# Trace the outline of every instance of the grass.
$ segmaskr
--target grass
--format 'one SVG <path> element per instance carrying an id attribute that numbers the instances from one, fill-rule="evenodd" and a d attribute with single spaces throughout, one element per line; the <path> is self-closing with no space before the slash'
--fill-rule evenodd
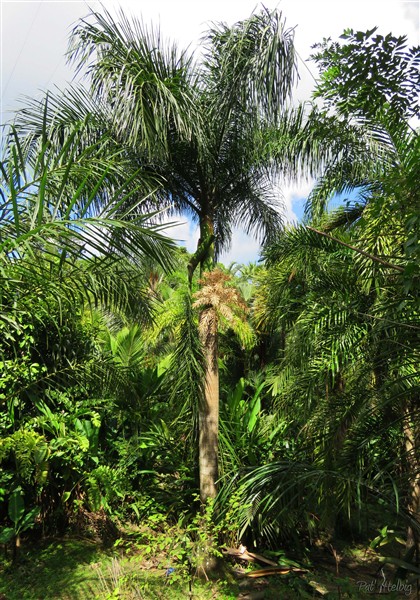
<path id="1" fill-rule="evenodd" d="M 10 560 L 0 560 L 0 593 L 8 600 L 104 600 L 108 599 L 131 600 L 184 600 L 190 598 L 190 589 L 189 582 L 176 577 L 176 571 L 169 577 L 165 575 L 165 569 L 150 566 L 139 556 L 125 556 L 120 553 L 105 550 L 93 542 L 88 540 L 67 538 L 58 540 L 50 540 L 22 551 L 18 563 L 13 565 Z M 237 596 L 237 589 L 222 581 L 204 581 L 194 577 L 192 588 L 193 600 L 227 599 L 234 600 Z"/>
<path id="2" fill-rule="evenodd" d="M 208 580 L 195 576 L 191 578 L 181 564 L 176 563 L 165 550 L 158 551 L 162 534 L 158 534 L 154 544 L 151 535 L 146 540 L 144 530 L 140 535 L 128 536 L 124 542 L 109 550 L 91 540 L 72 537 L 42 541 L 32 545 L 25 540 L 18 562 L 13 565 L 9 558 L 0 559 L 0 600 L 234 600 L 247 594 L 268 600 L 292 600 L 302 598 L 327 597 L 331 599 L 350 599 L 359 600 L 372 597 L 372 591 L 365 594 L 359 582 L 366 584 L 381 577 L 375 574 L 380 566 L 376 553 L 358 548 L 342 548 L 340 562 L 336 564 L 336 557 L 322 550 L 313 555 L 306 574 L 256 579 L 234 579 L 230 564 L 221 570 L 219 579 Z M 386 594 L 387 598 L 416 597 L 404 592 Z M 174 569 L 170 576 L 166 575 L 168 565 L 173 563 Z M 392 572 L 387 572 L 388 581 L 392 582 Z"/>
<path id="3" fill-rule="evenodd" d="M 97 589 L 97 577 L 92 566 L 96 562 L 103 560 L 104 555 L 95 543 L 86 540 L 64 539 L 42 543 L 29 549 L 23 548 L 18 562 L 14 565 L 9 561 L 3 559 L 0 569 L 0 590 L 8 600 L 43 600 L 58 599 L 63 600 L 93 598 Z"/>

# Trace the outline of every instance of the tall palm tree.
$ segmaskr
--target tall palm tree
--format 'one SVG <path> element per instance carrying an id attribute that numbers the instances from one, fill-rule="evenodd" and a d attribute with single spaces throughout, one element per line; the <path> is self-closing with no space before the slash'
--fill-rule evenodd
<path id="1" fill-rule="evenodd" d="M 317 57 L 323 76 L 317 92 L 324 100 L 324 110 L 311 117 L 321 130 L 330 123 L 338 143 L 308 201 L 308 215 L 314 219 L 308 225 L 289 232 L 272 247 L 268 255 L 274 266 L 265 282 L 261 315 L 268 321 L 277 319 L 286 341 L 278 376 L 273 382 L 275 389 L 287 400 L 294 398 L 298 407 L 305 397 L 308 420 L 304 430 L 322 437 L 330 467 L 336 459 L 342 475 L 346 473 L 345 462 L 355 456 L 374 484 L 384 472 L 376 457 L 392 459 L 387 467 L 393 476 L 409 517 L 408 546 L 419 553 L 420 477 L 418 415 L 419 372 L 418 367 L 418 305 L 419 199 L 418 186 L 420 137 L 409 120 L 418 113 L 419 67 L 420 53 L 418 48 L 406 49 L 404 38 L 373 36 L 374 31 L 344 34 L 346 45 L 325 41 Z M 279 481 L 290 479 L 290 471 L 278 464 L 280 479 L 273 478 L 274 465 L 262 469 L 248 487 L 256 495 L 259 482 L 270 481 L 274 513 L 280 508 Z M 358 200 L 327 215 L 327 203 L 333 192 L 358 192 Z M 365 454 L 379 432 L 388 441 L 377 456 Z M 317 445 L 317 460 L 325 457 L 322 446 Z M 322 112 L 332 108 L 336 114 Z M 322 474 L 318 471 L 312 474 L 317 478 Z M 316 488 L 323 490 L 318 479 Z M 372 431 L 365 430 L 368 422 Z"/>
<path id="2" fill-rule="evenodd" d="M 108 13 L 94 12 L 74 28 L 69 54 L 79 70 L 86 69 L 90 79 L 89 89 L 74 89 L 63 96 L 50 98 L 51 111 L 43 110 L 32 103 L 19 117 L 20 126 L 25 132 L 43 119 L 51 125 L 51 139 L 60 146 L 68 121 L 83 123 L 86 139 L 102 139 L 104 149 L 122 147 L 121 159 L 128 169 L 153 176 L 156 185 L 150 198 L 174 214 L 186 215 L 199 225 L 200 239 L 188 266 L 190 282 L 197 266 L 201 272 L 212 270 L 218 255 L 230 245 L 233 227 L 241 225 L 264 241 L 271 239 L 281 226 L 280 205 L 273 191 L 271 177 L 278 169 L 268 158 L 262 158 L 263 132 L 280 124 L 297 75 L 292 30 L 287 28 L 280 12 L 264 9 L 232 27 L 221 24 L 214 26 L 203 38 L 204 52 L 200 60 L 163 44 L 158 30 L 148 30 L 138 21 L 130 21 L 121 13 L 119 23 Z M 202 501 L 216 495 L 218 440 L 218 380 L 217 335 L 201 334 L 207 345 L 205 353 L 207 362 L 204 398 L 200 402 L 200 488 Z M 201 311 L 200 328 L 203 332 L 206 309 Z"/>
<path id="3" fill-rule="evenodd" d="M 355 260 L 366 289 L 377 290 L 377 298 L 373 312 L 374 328 L 382 342 L 381 350 L 376 357 L 376 370 L 383 382 L 383 393 L 390 391 L 399 402 L 406 450 L 406 467 L 409 481 L 406 506 L 413 518 L 414 527 L 408 531 L 408 546 L 420 554 L 418 527 L 420 516 L 420 456 L 418 422 L 418 392 L 419 388 L 418 353 L 419 278 L 418 274 L 420 206 L 418 182 L 420 170 L 420 137 L 418 128 L 420 79 L 419 75 L 420 47 L 407 48 L 406 37 L 376 35 L 374 29 L 365 33 L 348 31 L 343 36 L 345 44 L 326 42 L 318 46 L 318 53 L 314 56 L 325 76 L 317 88 L 317 95 L 323 99 L 325 107 L 334 107 L 341 125 L 355 125 L 363 130 L 365 139 L 369 139 L 372 159 L 362 164 L 343 160 L 329 169 L 313 193 L 310 204 L 312 212 L 322 214 L 323 199 L 333 190 L 358 190 L 361 202 L 331 219 L 320 233 L 325 236 L 335 228 L 343 225 L 353 232 Z"/>

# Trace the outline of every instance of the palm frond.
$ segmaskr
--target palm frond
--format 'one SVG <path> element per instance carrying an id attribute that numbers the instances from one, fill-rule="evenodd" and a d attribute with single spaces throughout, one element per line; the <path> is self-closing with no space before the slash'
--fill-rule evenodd
<path id="1" fill-rule="evenodd" d="M 184 52 L 178 52 L 175 45 L 164 47 L 158 28 L 148 28 L 138 19 L 130 19 L 120 11 L 117 22 L 108 11 L 93 12 L 73 29 L 68 55 L 69 60 L 75 64 L 79 72 L 82 68 L 90 80 L 91 91 L 96 97 L 108 100 L 113 108 L 117 137 L 123 136 L 133 146 L 144 146 L 149 153 L 165 151 L 171 127 L 184 136 L 188 136 L 190 131 L 190 115 L 193 101 L 192 90 L 191 58 Z"/>

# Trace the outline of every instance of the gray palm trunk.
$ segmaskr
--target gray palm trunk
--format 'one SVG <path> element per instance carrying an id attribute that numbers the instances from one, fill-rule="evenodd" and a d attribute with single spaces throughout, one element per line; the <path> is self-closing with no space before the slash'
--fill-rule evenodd
<path id="1" fill-rule="evenodd" d="M 217 496 L 218 465 L 219 400 L 218 336 L 218 321 L 215 309 L 210 306 L 200 311 L 199 318 L 199 334 L 203 349 L 203 356 L 205 364 L 204 391 L 203 396 L 199 400 L 198 412 L 199 416 L 199 479 L 200 499 L 204 505 L 208 500 Z M 214 268 L 214 225 L 210 215 L 202 215 L 200 222 L 200 239 L 197 250 L 195 265 L 200 260 L 200 275 Z M 190 261 L 194 264 L 194 256 Z"/>
<path id="2" fill-rule="evenodd" d="M 211 307 L 201 312 L 199 318 L 199 329 L 204 352 L 205 366 L 205 379 L 204 394 L 199 407 L 199 466 L 200 496 L 201 500 L 204 504 L 209 498 L 213 498 L 217 495 L 218 463 L 218 439 L 219 417 L 219 378 L 218 355 L 218 332 L 216 311 Z"/>

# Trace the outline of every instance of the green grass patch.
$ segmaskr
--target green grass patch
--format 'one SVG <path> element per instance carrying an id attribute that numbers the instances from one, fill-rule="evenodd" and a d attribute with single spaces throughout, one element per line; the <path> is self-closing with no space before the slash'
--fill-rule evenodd
<path id="1" fill-rule="evenodd" d="M 177 576 L 177 568 L 169 577 L 165 573 L 166 569 L 159 565 L 155 566 L 138 554 L 127 556 L 120 552 L 105 550 L 92 541 L 69 538 L 44 542 L 23 550 L 17 563 L 13 565 L 10 560 L 2 559 L 0 563 L 0 591 L 7 600 L 109 600 L 113 599 L 124 600 L 184 600 L 190 597 L 196 600 L 224 599 L 233 600 L 237 597 L 237 589 L 225 581 L 208 581 L 195 577 L 189 579 Z"/>

